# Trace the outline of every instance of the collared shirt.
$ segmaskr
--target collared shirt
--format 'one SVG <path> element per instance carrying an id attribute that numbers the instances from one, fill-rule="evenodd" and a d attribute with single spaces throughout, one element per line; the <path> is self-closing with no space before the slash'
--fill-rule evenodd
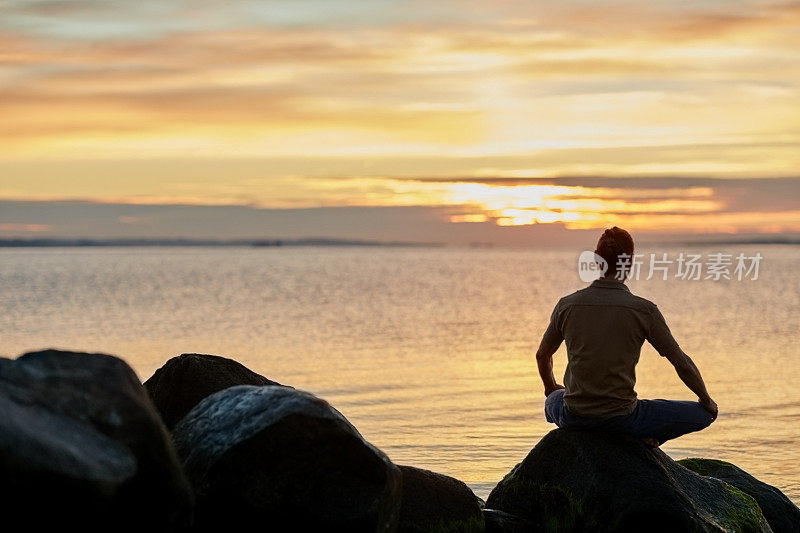
<path id="1" fill-rule="evenodd" d="M 646 299 L 633 295 L 624 283 L 616 280 L 598 279 L 587 287 L 560 299 L 552 313 L 550 323 L 543 337 L 543 345 L 556 350 L 565 339 L 568 361 L 564 378 L 565 392 L 564 399 L 567 409 L 575 415 L 594 418 L 602 418 L 632 413 L 637 403 L 637 395 L 634 389 L 636 379 L 635 370 L 644 340 L 649 341 L 661 356 L 669 356 L 680 349 L 657 306 Z"/>

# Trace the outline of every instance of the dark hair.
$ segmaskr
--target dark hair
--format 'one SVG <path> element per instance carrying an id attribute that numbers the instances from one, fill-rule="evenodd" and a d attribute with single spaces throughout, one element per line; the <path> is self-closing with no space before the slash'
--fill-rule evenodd
<path id="1" fill-rule="evenodd" d="M 598 241 L 595 253 L 603 258 L 608 264 L 608 273 L 615 273 L 617 270 L 618 258 L 622 255 L 632 256 L 634 252 L 634 244 L 633 239 L 629 232 L 621 228 L 615 226 L 609 229 L 606 229 Z M 630 265 L 631 258 L 628 262 Z"/>

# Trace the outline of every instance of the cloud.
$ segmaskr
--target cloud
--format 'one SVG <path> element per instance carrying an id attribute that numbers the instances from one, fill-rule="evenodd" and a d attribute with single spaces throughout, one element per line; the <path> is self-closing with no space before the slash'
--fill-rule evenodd
<path id="1" fill-rule="evenodd" d="M 733 233 L 800 232 L 800 178 L 762 179 L 656 178 L 531 178 L 527 179 L 447 178 L 412 179 L 365 177 L 361 178 L 305 178 L 285 189 L 292 195 L 299 188 L 314 192 L 314 196 L 299 197 L 272 195 L 268 197 L 251 182 L 218 186 L 213 200 L 184 183 L 183 195 L 138 195 L 125 198 L 104 197 L 78 203 L 53 198 L 33 203 L 41 214 L 30 220 L 15 219 L 16 223 L 50 223 L 40 218 L 49 206 L 81 206 L 88 212 L 128 205 L 128 210 L 114 216 L 116 222 L 126 226 L 146 225 L 151 232 L 166 222 L 152 215 L 153 210 L 198 208 L 197 213 L 239 207 L 260 211 L 309 213 L 308 219 L 298 222 L 306 232 L 327 227 L 326 217 L 334 213 L 371 213 L 371 209 L 393 209 L 406 208 L 451 224 L 480 223 L 503 227 L 542 224 L 576 230 L 601 228 L 616 225 L 651 233 Z M 216 223 L 216 217 L 205 221 L 197 220 L 198 229 Z M 20 217 L 20 212 L 6 208 L 5 217 Z M 418 239 L 419 235 L 409 235 L 403 239 Z M 160 231 L 177 229 L 163 226 Z M 215 234 L 194 237 L 220 237 Z M 317 226 L 309 225 L 308 220 L 314 220 Z"/>
<path id="2" fill-rule="evenodd" d="M 159 2 L 46 1 L 6 1 L 0 24 L 0 158 L 6 188 L 20 189 L 19 195 L 116 199 L 127 202 L 250 203 L 269 206 L 388 203 L 409 205 L 423 189 L 398 191 L 391 182 L 368 178 L 436 176 L 674 176 L 753 177 L 794 175 L 800 164 L 800 56 L 800 8 L 796 2 L 692 2 L 503 2 L 475 1 L 425 3 L 193 1 Z M 364 179 L 332 187 L 329 177 Z"/>

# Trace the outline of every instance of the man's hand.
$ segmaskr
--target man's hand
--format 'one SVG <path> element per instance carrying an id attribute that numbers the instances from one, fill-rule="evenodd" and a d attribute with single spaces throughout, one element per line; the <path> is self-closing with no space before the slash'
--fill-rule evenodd
<path id="1" fill-rule="evenodd" d="M 559 384 L 555 383 L 551 386 L 549 386 L 545 387 L 545 392 L 544 390 L 545 397 L 547 397 L 553 392 L 560 389 L 565 389 L 564 385 Z"/>
<path id="2" fill-rule="evenodd" d="M 706 388 L 704 381 L 692 359 L 681 350 L 679 349 L 666 356 L 675 368 L 679 377 L 688 388 L 698 396 L 699 404 L 713 416 L 712 421 L 716 419 L 718 414 L 718 406 L 711 398 Z"/>
<path id="3" fill-rule="evenodd" d="M 699 401 L 703 408 L 705 408 L 712 416 L 712 420 L 716 420 L 718 413 L 718 407 L 715 401 L 709 397 L 704 398 L 700 398 Z"/>

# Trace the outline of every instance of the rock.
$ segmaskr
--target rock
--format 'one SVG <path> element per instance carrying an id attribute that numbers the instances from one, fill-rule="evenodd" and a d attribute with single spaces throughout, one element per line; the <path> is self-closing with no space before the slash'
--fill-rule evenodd
<path id="1" fill-rule="evenodd" d="M 178 421 L 203 399 L 217 392 L 233 386 L 242 385 L 280 385 L 260 375 L 235 361 L 221 356 L 202 354 L 183 354 L 169 360 L 144 383 L 146 389 L 168 429 L 172 429 Z"/>
<path id="2" fill-rule="evenodd" d="M 757 502 L 774 533 L 800 533 L 800 509 L 786 496 L 778 489 L 757 479 L 731 463 L 713 459 L 689 458 L 677 461 L 683 466 L 703 476 L 710 476 L 721 480 L 735 487 L 754 498 Z"/>
<path id="3" fill-rule="evenodd" d="M 492 491 L 486 503 L 487 508 L 500 510 L 533 521 L 535 531 L 591 531 L 706 532 L 715 531 L 766 532 L 770 529 L 755 500 L 738 489 L 715 478 L 702 477 L 680 466 L 659 449 L 651 450 L 638 440 L 628 436 L 557 429 L 545 436 L 519 465 L 515 467 Z"/>
<path id="4" fill-rule="evenodd" d="M 370 445 L 346 419 L 326 402 L 308 393 L 281 386 L 236 386 L 211 395 L 189 412 L 173 429 L 173 439 L 197 498 L 195 523 L 198 531 L 234 531 L 253 525 L 272 531 L 395 531 L 399 512 L 401 493 L 401 473 L 382 452 Z"/>
<path id="5" fill-rule="evenodd" d="M 455 533 L 484 532 L 484 521 L 480 505 L 480 501 L 466 484 L 452 477 L 409 466 L 399 466 L 402 476 L 402 499 L 398 531 L 399 533 L 436 532 L 445 531 Z"/>
<path id="6" fill-rule="evenodd" d="M 527 533 L 532 531 L 536 531 L 532 522 L 499 510 L 489 509 L 483 509 L 483 513 L 485 521 L 485 533 Z"/>
<path id="7" fill-rule="evenodd" d="M 26 530 L 133 531 L 176 531 L 190 524 L 192 497 L 166 430 L 137 377 L 130 367 L 120 359 L 107 355 L 48 350 L 24 355 L 15 360 L 0 359 L 0 502 L 3 524 L 24 524 Z"/>

